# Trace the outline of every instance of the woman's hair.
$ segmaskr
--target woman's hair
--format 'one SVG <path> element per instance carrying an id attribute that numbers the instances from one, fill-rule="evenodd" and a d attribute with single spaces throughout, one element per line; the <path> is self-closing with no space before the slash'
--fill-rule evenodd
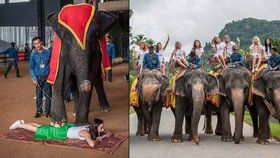
<path id="1" fill-rule="evenodd" d="M 196 42 L 199 42 L 199 48 L 202 48 L 201 43 L 198 39 L 196 39 L 193 44 L 193 46 L 192 50 L 194 51 L 196 48 Z"/>
<path id="2" fill-rule="evenodd" d="M 258 47 L 261 46 L 261 42 L 258 36 L 254 36 L 252 42 L 252 46 L 251 44 L 250 49 L 252 49 L 254 45 L 254 39 L 256 38 L 258 40 L 257 45 Z"/>
<path id="3" fill-rule="evenodd" d="M 159 53 L 159 50 L 158 45 L 163 43 L 159 42 L 156 44 L 156 52 Z"/>
<path id="4" fill-rule="evenodd" d="M 176 45 L 180 45 L 181 48 L 181 42 L 180 41 L 176 41 L 175 44 L 175 51 L 176 49 Z"/>
<path id="5" fill-rule="evenodd" d="M 226 37 L 230 38 L 230 36 L 229 35 L 225 35 L 224 38 L 224 43 L 227 43 L 226 38 Z"/>
<path id="6" fill-rule="evenodd" d="M 272 43 L 270 38 L 267 38 L 264 40 L 265 52 L 266 52 L 269 50 L 267 49 L 272 47 Z M 268 39 L 270 42 L 268 45 L 266 42 Z"/>
<path id="7" fill-rule="evenodd" d="M 217 44 L 218 44 L 216 41 L 217 38 L 219 38 L 219 36 L 215 36 L 212 41 L 212 44 L 216 45 Z"/>
<path id="8" fill-rule="evenodd" d="M 104 121 L 98 118 L 95 118 L 93 122 L 89 127 L 89 129 L 91 136 L 92 140 L 95 140 L 98 136 L 98 126 L 103 123 L 104 123 Z"/>
<path id="9" fill-rule="evenodd" d="M 144 45 L 144 49 L 142 50 L 146 51 L 147 49 L 147 45 L 145 41 L 141 41 L 139 44 L 140 48 L 141 51 L 141 46 L 142 42 Z"/>

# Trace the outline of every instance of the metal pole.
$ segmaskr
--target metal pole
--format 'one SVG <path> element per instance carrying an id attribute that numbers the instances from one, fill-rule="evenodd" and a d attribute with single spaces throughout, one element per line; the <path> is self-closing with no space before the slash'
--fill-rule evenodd
<path id="1" fill-rule="evenodd" d="M 37 16 L 38 32 L 38 36 L 42 38 L 41 39 L 43 43 L 44 46 L 45 44 L 45 22 L 44 7 L 44 0 L 37 0 Z"/>

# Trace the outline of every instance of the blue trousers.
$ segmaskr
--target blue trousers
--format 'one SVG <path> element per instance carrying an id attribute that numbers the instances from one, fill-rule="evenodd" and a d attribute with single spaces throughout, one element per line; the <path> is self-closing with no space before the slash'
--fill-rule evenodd
<path id="1" fill-rule="evenodd" d="M 42 103 L 43 95 L 44 95 L 46 99 L 45 106 L 45 113 L 48 114 L 50 113 L 51 105 L 51 100 L 52 90 L 51 86 L 47 81 L 47 76 L 37 76 L 38 87 L 37 85 L 36 90 L 36 102 L 37 112 L 43 113 L 42 107 Z"/>

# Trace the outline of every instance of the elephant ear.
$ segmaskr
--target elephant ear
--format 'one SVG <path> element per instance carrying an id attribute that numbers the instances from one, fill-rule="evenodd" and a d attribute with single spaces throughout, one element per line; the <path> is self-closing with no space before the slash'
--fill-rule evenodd
<path id="1" fill-rule="evenodd" d="M 225 82 L 222 75 L 218 75 L 217 77 L 219 84 L 219 91 L 220 95 L 225 96 L 226 96 L 227 92 L 226 94 L 225 83 Z"/>
<path id="2" fill-rule="evenodd" d="M 209 96 L 215 95 L 219 94 L 219 80 L 214 76 L 210 74 L 208 74 L 207 77 L 207 83 L 208 83 L 206 91 L 206 95 Z"/>
<path id="3" fill-rule="evenodd" d="M 55 32 L 60 39 L 63 39 L 63 35 L 64 29 L 58 22 L 58 14 L 55 12 L 50 13 L 48 16 L 47 14 L 47 19 L 54 32 Z"/>
<path id="4" fill-rule="evenodd" d="M 184 75 L 178 78 L 177 79 L 175 82 L 175 94 L 178 96 L 186 97 L 185 84 L 184 86 L 185 80 Z"/>
<path id="5" fill-rule="evenodd" d="M 144 79 L 143 81 L 144 78 L 146 73 L 145 72 L 141 72 L 143 73 L 139 75 L 138 80 L 136 86 L 136 90 L 139 95 L 143 94 L 142 93 L 142 87 L 143 83 Z"/>
<path id="6" fill-rule="evenodd" d="M 100 38 L 104 37 L 106 33 L 108 33 L 111 28 L 115 25 L 117 21 L 117 17 L 113 14 L 105 11 L 98 11 L 99 19 L 98 18 L 99 28 L 98 37 Z"/>
<path id="7" fill-rule="evenodd" d="M 265 94 L 266 90 L 264 82 L 262 78 L 259 79 L 254 81 L 253 85 L 253 89 L 252 90 L 253 94 L 254 94 L 263 98 L 265 98 Z"/>
<path id="8" fill-rule="evenodd" d="M 157 78 L 159 81 L 161 85 L 160 91 L 160 95 L 163 99 L 166 94 L 166 92 L 169 86 L 169 80 L 166 76 L 162 75 L 158 76 L 157 77 Z"/>

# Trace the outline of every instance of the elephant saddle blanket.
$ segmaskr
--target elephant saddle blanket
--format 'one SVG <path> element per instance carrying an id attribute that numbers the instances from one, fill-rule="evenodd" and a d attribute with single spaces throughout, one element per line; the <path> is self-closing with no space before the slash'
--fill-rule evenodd
<path id="1" fill-rule="evenodd" d="M 90 24 L 93 19 L 95 8 L 93 5 L 87 4 L 82 4 L 74 5 L 70 4 L 62 8 L 58 15 L 58 22 L 71 32 L 74 37 L 81 48 L 82 50 L 85 49 L 86 43 L 86 37 L 88 29 Z M 61 41 L 57 35 L 54 35 L 54 44 L 51 57 L 50 66 L 50 73 L 48 77 L 48 82 L 53 84 L 55 81 L 59 68 L 59 59 L 61 51 Z M 102 61 L 101 63 L 102 73 L 101 75 L 104 80 L 105 77 L 105 71 L 110 70 L 111 68 L 110 62 L 107 50 L 106 44 L 105 37 L 104 37 L 99 40 L 100 48 L 102 55 Z"/>
<path id="2" fill-rule="evenodd" d="M 219 107 L 220 106 L 221 96 L 220 94 L 218 94 L 214 95 L 206 96 L 206 102 L 208 102 L 215 106 L 215 107 Z M 217 77 L 218 75 L 222 75 L 224 72 L 225 71 L 221 69 L 218 71 L 213 71 L 213 70 L 209 72 L 209 74 L 214 76 Z"/>
<path id="3" fill-rule="evenodd" d="M 129 96 L 129 105 L 131 106 L 138 107 L 139 105 L 139 95 L 137 91 L 136 90 L 136 85 L 138 81 L 137 77 L 132 83 L 131 86 Z"/>
<path id="4" fill-rule="evenodd" d="M 170 108 L 168 107 L 175 108 L 176 103 L 175 88 L 175 84 L 177 79 L 185 74 L 186 70 L 187 69 L 180 68 L 182 69 L 179 69 L 177 73 L 172 77 L 170 81 L 170 85 L 167 91 L 167 94 L 165 96 L 165 100 L 164 104 L 165 108 Z"/>
<path id="5" fill-rule="evenodd" d="M 16 130 L 11 130 L 1 131 L 0 134 L 0 139 L 22 142 L 38 144 L 39 145 L 47 145 L 59 147 L 69 148 L 73 148 L 85 150 L 90 150 L 94 152 L 103 152 L 107 153 L 112 154 L 116 151 L 121 144 L 127 140 L 128 136 L 124 135 L 120 135 L 114 134 L 114 135 L 99 142 L 93 148 L 89 146 L 86 142 L 78 139 L 71 139 L 69 138 L 65 140 L 43 140 L 33 139 L 34 133 L 35 132 L 28 131 L 24 129 L 14 129 Z"/>
<path id="6" fill-rule="evenodd" d="M 253 105 L 253 89 L 254 81 L 258 79 L 262 76 L 263 73 L 262 72 L 266 70 L 268 67 L 268 65 L 267 64 L 263 64 L 261 65 L 260 65 L 259 69 L 256 73 L 252 73 L 251 76 L 251 84 L 249 92 L 248 102 L 249 106 Z"/>

